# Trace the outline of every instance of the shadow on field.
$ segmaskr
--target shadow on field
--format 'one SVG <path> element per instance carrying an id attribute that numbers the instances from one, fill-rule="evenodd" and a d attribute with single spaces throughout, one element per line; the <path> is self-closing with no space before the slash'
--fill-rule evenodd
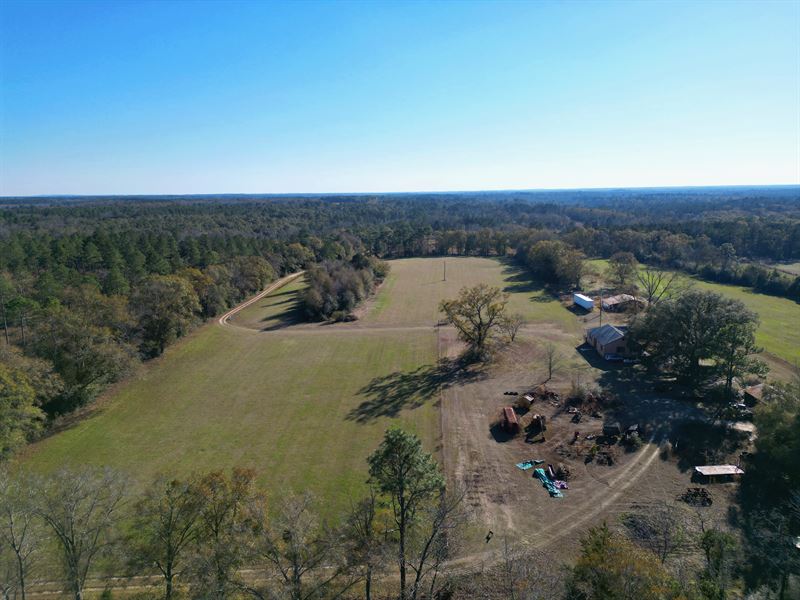
<path id="1" fill-rule="evenodd" d="M 395 417 L 402 409 L 413 409 L 423 405 L 440 391 L 456 385 L 465 384 L 485 379 L 487 375 L 479 366 L 468 364 L 459 359 L 442 359 L 436 364 L 423 366 L 413 371 L 405 372 L 397 372 L 375 378 L 357 392 L 368 398 L 349 413 L 347 418 L 361 423 L 366 423 L 381 417 Z"/>
<path id="2" fill-rule="evenodd" d="M 504 280 L 506 284 L 502 291 L 510 293 L 532 294 L 538 292 L 545 292 L 539 295 L 528 297 L 531 302 L 549 302 L 559 299 L 557 295 L 540 281 L 537 281 L 531 273 L 510 259 L 502 259 Z"/>
<path id="3" fill-rule="evenodd" d="M 286 290 L 269 297 L 271 299 L 279 298 L 284 295 L 286 297 L 279 302 L 271 303 L 271 307 L 281 307 L 282 311 L 279 315 L 267 316 L 262 319 L 262 322 L 272 322 L 269 326 L 261 328 L 261 331 L 274 331 L 288 327 L 304 321 L 303 307 L 298 290 Z"/>

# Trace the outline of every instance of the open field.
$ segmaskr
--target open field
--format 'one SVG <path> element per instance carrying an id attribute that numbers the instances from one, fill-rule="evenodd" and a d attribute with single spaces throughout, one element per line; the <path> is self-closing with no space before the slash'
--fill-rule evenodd
<path id="1" fill-rule="evenodd" d="M 431 450 L 436 446 L 439 428 L 435 399 L 423 389 L 418 397 L 411 393 L 403 405 L 425 400 L 425 404 L 413 410 L 396 405 L 358 411 L 360 404 L 374 401 L 381 388 L 369 392 L 362 388 L 435 361 L 435 339 L 430 333 L 411 331 L 387 337 L 366 332 L 356 335 L 296 336 L 277 334 L 267 336 L 231 328 L 220 328 L 215 322 L 169 350 L 163 358 L 147 366 L 141 376 L 125 384 L 88 419 L 32 447 L 27 462 L 36 469 L 46 470 L 65 465 L 109 465 L 130 475 L 141 485 L 158 473 L 183 474 L 238 465 L 255 468 L 267 489 L 278 495 L 289 488 L 316 492 L 332 510 L 347 507 L 350 495 L 358 495 L 366 478 L 366 456 L 377 446 L 387 425 L 395 419 L 419 433 Z"/>
<path id="2" fill-rule="evenodd" d="M 302 320 L 302 306 L 300 294 L 306 287 L 305 280 L 301 277 L 296 279 L 279 289 L 236 313 L 230 320 L 232 324 L 248 328 L 269 331 Z"/>
<path id="3" fill-rule="evenodd" d="M 800 262 L 775 262 L 773 263 L 768 263 L 764 264 L 764 266 L 776 269 L 784 273 L 795 277 L 800 276 Z"/>
<path id="4" fill-rule="evenodd" d="M 462 287 L 485 283 L 499 288 L 510 293 L 509 310 L 522 314 L 529 323 L 552 323 L 576 331 L 573 315 L 541 287 L 530 281 L 530 277 L 513 263 L 483 258 L 450 258 L 414 258 L 391 261 L 391 272 L 372 303 L 363 321 L 365 325 L 434 325 L 441 317 L 438 307 L 441 300 L 454 297 Z M 446 281 L 444 279 L 446 262 Z"/>
<path id="5" fill-rule="evenodd" d="M 741 301 L 751 310 L 760 316 L 760 325 L 756 335 L 757 343 L 763 347 L 765 352 L 790 365 L 800 364 L 800 308 L 800 304 L 787 299 L 754 292 L 745 287 L 707 282 L 692 278 L 691 282 L 696 288 L 715 292 Z M 588 263 L 601 273 L 608 262 L 604 260 L 592 260 Z"/>
<path id="6" fill-rule="evenodd" d="M 159 472 L 179 474 L 240 465 L 256 468 L 261 483 L 275 496 L 289 489 L 314 491 L 328 515 L 342 511 L 363 489 L 367 469 L 365 461 L 389 423 L 397 422 L 416 431 L 443 462 L 449 483 L 465 486 L 471 511 L 470 551 L 482 559 L 498 549 L 482 546 L 487 528 L 570 554 L 585 527 L 638 506 L 673 498 L 689 484 L 688 462 L 661 456 L 656 442 L 681 435 L 657 422 L 693 418 L 693 406 L 652 395 L 652 385 L 635 381 L 629 368 L 607 365 L 591 352 L 579 352 L 582 328 L 594 324 L 597 315 L 582 316 L 532 282 L 517 267 L 497 260 L 481 258 L 447 258 L 447 280 L 443 281 L 443 259 L 392 260 L 392 272 L 357 322 L 328 325 L 296 322 L 297 294 L 304 284 L 298 280 L 245 308 L 222 327 L 216 321 L 200 329 L 99 402 L 94 415 L 31 447 L 24 458 L 32 468 L 43 471 L 67 464 L 109 465 L 129 474 L 140 486 Z M 439 300 L 454 296 L 462 286 L 484 282 L 510 292 L 510 307 L 528 320 L 516 344 L 501 351 L 495 364 L 464 370 L 451 361 L 463 349 L 452 328 L 437 326 Z M 547 380 L 543 345 L 548 342 L 556 347 L 561 364 L 547 385 L 565 395 L 573 383 L 608 386 L 621 400 L 601 417 L 574 426 L 563 404 L 535 406 L 550 422 L 547 440 L 532 443 L 523 436 L 505 440 L 494 427 L 501 407 L 512 402 L 504 390 L 527 391 Z M 595 434 L 607 419 L 646 424 L 654 442 L 636 453 L 621 453 L 613 467 L 583 461 L 593 443 L 568 444 L 575 430 Z M 569 465 L 575 475 L 563 500 L 552 500 L 528 472 L 519 471 L 513 464 L 532 457 Z M 714 510 L 725 511 L 727 490 L 722 485 Z"/>

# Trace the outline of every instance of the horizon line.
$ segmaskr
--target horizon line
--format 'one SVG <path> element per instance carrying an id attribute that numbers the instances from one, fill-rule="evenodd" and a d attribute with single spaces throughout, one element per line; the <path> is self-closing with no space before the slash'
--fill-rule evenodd
<path id="1" fill-rule="evenodd" d="M 212 196 L 221 197 L 251 196 L 276 197 L 348 196 L 438 194 L 524 193 L 563 192 L 641 191 L 718 189 L 733 188 L 745 189 L 756 188 L 800 188 L 800 182 L 796 183 L 750 184 L 675 185 L 591 187 L 515 188 L 433 190 L 399 191 L 364 191 L 342 192 L 209 192 L 187 193 L 99 193 L 77 194 L 65 193 L 21 195 L 0 195 L 1 200 L 13 199 L 82 198 L 105 198 L 112 197 L 125 198 L 148 197 L 164 197 L 183 198 Z"/>

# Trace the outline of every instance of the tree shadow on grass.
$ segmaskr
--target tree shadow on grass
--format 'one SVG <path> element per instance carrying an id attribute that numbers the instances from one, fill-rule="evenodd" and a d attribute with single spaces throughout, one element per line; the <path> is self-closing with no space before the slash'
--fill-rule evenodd
<path id="1" fill-rule="evenodd" d="M 413 409 L 423 405 L 437 395 L 439 391 L 458 385 L 463 385 L 484 379 L 488 376 L 480 365 L 470 364 L 460 359 L 442 359 L 435 364 L 422 366 L 413 371 L 403 372 L 397 371 L 387 375 L 375 378 L 359 390 L 358 394 L 368 398 L 351 411 L 346 418 L 361 423 L 366 423 L 381 417 L 396 417 L 403 409 Z"/>
<path id="2" fill-rule="evenodd" d="M 285 328 L 306 321 L 303 309 L 303 304 L 297 291 L 293 290 L 280 293 L 276 296 L 287 296 L 286 298 L 277 303 L 272 304 L 271 307 L 281 306 L 285 306 L 284 310 L 278 315 L 266 316 L 261 321 L 271 324 L 261 329 L 263 331 L 273 331 Z"/>
<path id="3" fill-rule="evenodd" d="M 503 273 L 505 285 L 502 291 L 510 293 L 530 294 L 528 299 L 532 302 L 540 302 L 547 303 L 558 299 L 558 295 L 555 291 L 538 280 L 526 269 L 510 259 L 504 259 L 500 261 L 503 265 Z"/>
<path id="4" fill-rule="evenodd" d="M 617 363 L 607 363 L 592 350 L 581 353 L 591 365 L 594 360 L 605 362 L 605 369 L 600 375 L 598 383 L 602 389 L 612 394 L 618 401 L 604 410 L 606 421 L 618 421 L 624 428 L 637 423 L 646 438 L 653 438 L 657 441 L 672 439 L 676 424 L 688 421 L 702 421 L 706 419 L 704 412 L 697 407 L 695 401 L 684 394 L 682 389 L 673 382 L 662 378 L 656 373 L 651 372 L 638 365 L 621 365 Z"/>
<path id="5" fill-rule="evenodd" d="M 716 425 L 703 421 L 692 420 L 675 423 L 670 434 L 673 452 L 678 458 L 678 466 L 682 471 L 686 471 L 698 465 L 735 463 L 736 456 L 745 446 L 748 437 L 746 433 L 721 425 Z"/>

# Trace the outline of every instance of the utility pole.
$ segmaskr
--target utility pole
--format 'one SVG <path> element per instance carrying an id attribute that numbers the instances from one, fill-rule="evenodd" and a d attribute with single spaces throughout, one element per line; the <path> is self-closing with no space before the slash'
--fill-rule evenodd
<path id="1" fill-rule="evenodd" d="M 446 281 L 446 257 L 443 261 L 443 281 Z"/>
<path id="2" fill-rule="evenodd" d="M 599 326 L 602 327 L 602 323 L 603 305 L 603 296 L 601 291 L 600 296 L 600 313 L 599 317 L 600 319 Z"/>

